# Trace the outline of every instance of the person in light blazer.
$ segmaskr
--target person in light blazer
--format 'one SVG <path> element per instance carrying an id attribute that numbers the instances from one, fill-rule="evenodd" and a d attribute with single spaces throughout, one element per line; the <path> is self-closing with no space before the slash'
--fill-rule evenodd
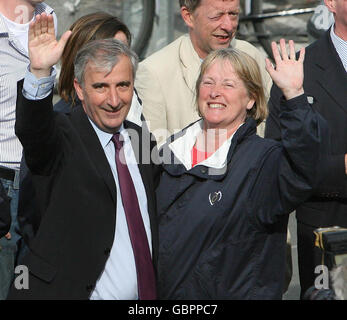
<path id="1" fill-rule="evenodd" d="M 267 92 L 270 91 L 272 81 L 265 69 L 265 57 L 256 47 L 245 41 L 236 39 L 240 6 L 239 0 L 180 0 L 181 15 L 189 31 L 162 49 L 153 54 L 140 63 L 135 82 L 135 86 L 143 103 L 143 112 L 150 129 L 156 138 L 159 145 L 165 142 L 166 138 L 200 118 L 195 107 L 195 84 L 198 76 L 201 63 L 208 53 L 215 49 L 229 47 L 236 48 L 251 55 L 259 64 Z M 263 134 L 263 125 L 261 125 L 260 134 Z"/>

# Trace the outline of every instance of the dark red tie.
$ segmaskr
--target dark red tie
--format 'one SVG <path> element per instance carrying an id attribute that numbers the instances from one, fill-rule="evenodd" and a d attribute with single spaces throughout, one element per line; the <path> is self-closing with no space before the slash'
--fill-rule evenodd
<path id="1" fill-rule="evenodd" d="M 125 211 L 128 228 L 134 254 L 137 272 L 138 294 L 140 300 L 151 300 L 156 299 L 156 286 L 154 270 L 146 233 L 139 206 L 138 200 L 133 182 L 125 160 L 123 145 L 123 141 L 120 141 L 120 134 L 117 133 L 111 138 L 115 146 L 116 156 L 116 164 L 123 206 Z"/>

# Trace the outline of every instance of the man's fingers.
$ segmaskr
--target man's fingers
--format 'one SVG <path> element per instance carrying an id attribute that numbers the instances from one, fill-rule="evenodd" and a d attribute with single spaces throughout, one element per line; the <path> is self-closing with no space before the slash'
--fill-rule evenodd
<path id="1" fill-rule="evenodd" d="M 60 48 L 62 52 L 72 32 L 69 30 L 65 32 L 60 39 L 58 43 L 59 48 L 60 46 Z"/>
<path id="2" fill-rule="evenodd" d="M 46 14 L 45 17 L 42 13 L 41 20 L 41 30 L 42 34 L 47 33 L 48 31 L 48 20 Z"/>
<path id="3" fill-rule="evenodd" d="M 53 15 L 48 15 L 47 17 L 48 29 L 48 33 L 52 35 L 56 35 L 55 34 L 54 22 Z"/>
<path id="4" fill-rule="evenodd" d="M 37 15 L 35 20 L 34 25 L 35 37 L 39 37 L 41 34 L 41 15 Z"/>
<path id="5" fill-rule="evenodd" d="M 9 240 L 11 239 L 11 235 L 9 231 L 5 236 L 6 239 Z"/>
<path id="6" fill-rule="evenodd" d="M 40 14 L 42 15 L 36 15 L 35 20 L 34 22 L 30 24 L 29 29 L 29 41 L 33 39 L 34 37 L 38 37 L 43 34 L 48 34 L 56 36 L 55 35 L 54 20 L 52 15 L 48 15 L 45 13 Z"/>

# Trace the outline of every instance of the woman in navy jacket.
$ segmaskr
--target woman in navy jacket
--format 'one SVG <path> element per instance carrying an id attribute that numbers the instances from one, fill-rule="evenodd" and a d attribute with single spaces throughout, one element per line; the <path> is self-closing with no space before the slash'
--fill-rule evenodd
<path id="1" fill-rule="evenodd" d="M 161 154 L 163 173 L 157 193 L 158 204 L 160 248 L 158 270 L 159 294 L 162 299 L 281 299 L 285 270 L 285 250 L 288 215 L 295 207 L 309 196 L 315 183 L 315 165 L 319 158 L 320 139 L 325 128 L 324 120 L 310 108 L 303 90 L 303 71 L 304 49 L 301 50 L 300 57 L 296 60 L 294 43 L 290 41 L 288 54 L 283 38 L 280 42 L 281 53 L 273 42 L 276 70 L 267 59 L 267 69 L 273 80 L 283 93 L 281 121 L 282 143 L 256 136 L 256 126 L 266 117 L 266 104 L 259 69 L 255 61 L 246 54 L 234 49 L 222 49 L 212 53 L 204 60 L 196 87 L 198 108 L 202 118 L 172 137 L 161 149 Z"/>

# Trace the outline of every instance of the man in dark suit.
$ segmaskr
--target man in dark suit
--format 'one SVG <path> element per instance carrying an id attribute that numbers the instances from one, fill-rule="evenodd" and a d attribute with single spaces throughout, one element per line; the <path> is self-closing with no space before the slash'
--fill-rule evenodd
<path id="1" fill-rule="evenodd" d="M 91 42 L 79 51 L 75 61 L 75 88 L 82 105 L 73 109 L 70 115 L 53 113 L 51 88 L 54 82 L 52 67 L 57 63 L 70 33 L 66 32 L 57 43 L 54 34 L 53 17 L 43 14 L 30 27 L 29 36 L 30 70 L 18 89 L 16 132 L 23 146 L 27 164 L 32 173 L 38 203 L 43 214 L 36 236 L 31 242 L 30 251 L 20 263 L 27 266 L 30 274 L 28 289 L 18 290 L 15 281 L 8 296 L 12 299 L 156 299 L 155 268 L 157 251 L 157 236 L 155 198 L 154 192 L 158 175 L 157 168 L 151 159 L 156 153 L 155 142 L 138 125 L 124 120 L 131 105 L 137 57 L 127 46 L 116 40 L 111 39 Z"/>
<path id="2" fill-rule="evenodd" d="M 343 0 L 325 0 L 325 5 L 334 14 L 335 24 L 318 40 L 306 48 L 304 67 L 304 89 L 313 108 L 319 112 L 329 123 L 330 134 L 324 139 L 330 153 L 322 155 L 319 167 L 321 175 L 316 179 L 319 179 L 319 187 L 316 191 L 314 196 L 296 210 L 299 272 L 302 298 L 309 287 L 315 285 L 315 278 L 322 273 L 316 267 L 322 264 L 322 258 L 320 250 L 314 244 L 315 237 L 313 232 L 316 228 L 335 226 L 347 227 L 347 116 L 347 23 L 347 2 Z M 280 140 L 279 121 L 279 106 L 280 92 L 277 87 L 273 86 L 269 103 L 269 109 L 270 113 L 266 123 L 265 137 Z"/>

